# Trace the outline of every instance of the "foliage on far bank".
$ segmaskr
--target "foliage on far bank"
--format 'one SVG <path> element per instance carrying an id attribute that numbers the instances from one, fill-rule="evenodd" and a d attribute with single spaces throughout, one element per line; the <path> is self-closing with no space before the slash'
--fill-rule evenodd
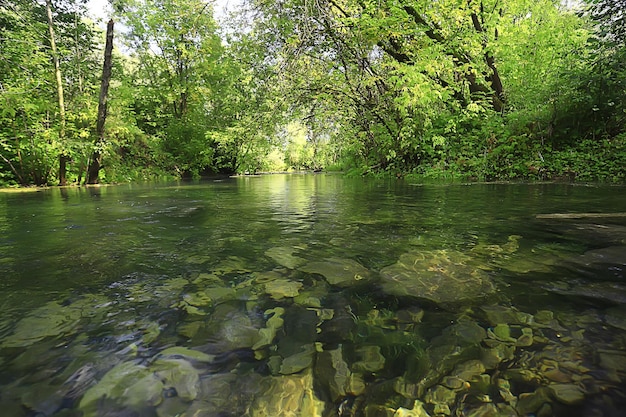
<path id="1" fill-rule="evenodd" d="M 426 179 L 626 181 L 626 52 L 623 26 L 623 0 L 591 0 L 585 9 L 573 10 L 553 1 L 487 0 L 427 2 L 419 1 L 293 0 L 274 2 L 247 0 L 229 19 L 215 20 L 213 6 L 201 0 L 114 1 L 114 19 L 123 22 L 127 32 L 115 34 L 121 50 L 115 52 L 101 181 L 110 182 L 129 181 L 151 177 L 296 170 L 341 170 L 353 175 L 407 175 Z M 66 117 L 62 118 L 56 101 L 55 78 L 44 6 L 32 0 L 0 4 L 0 184 L 42 185 L 58 183 L 60 154 L 68 160 L 68 182 L 83 183 L 93 150 L 104 33 L 88 20 L 84 5 L 78 0 L 53 1 L 53 21 L 66 99 Z"/>

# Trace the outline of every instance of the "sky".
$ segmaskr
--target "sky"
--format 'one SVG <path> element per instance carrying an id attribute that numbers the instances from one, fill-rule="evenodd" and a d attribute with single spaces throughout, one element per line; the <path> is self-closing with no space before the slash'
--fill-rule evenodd
<path id="1" fill-rule="evenodd" d="M 111 8 L 108 3 L 108 0 L 89 0 L 87 5 L 89 12 L 90 16 L 96 21 L 103 21 L 105 25 L 107 20 L 111 14 Z"/>

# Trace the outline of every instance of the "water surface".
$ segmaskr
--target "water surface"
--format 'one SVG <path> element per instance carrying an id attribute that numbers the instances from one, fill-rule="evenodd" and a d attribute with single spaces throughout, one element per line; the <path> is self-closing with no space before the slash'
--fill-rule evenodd
<path id="1" fill-rule="evenodd" d="M 136 184 L 95 188 L 53 189 L 29 193 L 0 193 L 0 406 L 6 416 L 384 416 L 467 415 L 618 416 L 626 406 L 626 283 L 626 217 L 536 218 L 545 213 L 626 213 L 625 187 L 543 184 L 419 185 L 401 181 L 347 179 L 332 175 L 272 175 L 190 183 Z"/>

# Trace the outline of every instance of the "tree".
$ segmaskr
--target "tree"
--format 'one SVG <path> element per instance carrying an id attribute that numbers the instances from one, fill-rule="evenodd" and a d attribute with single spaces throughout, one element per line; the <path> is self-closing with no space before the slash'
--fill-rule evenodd
<path id="1" fill-rule="evenodd" d="M 590 17 L 598 24 L 599 34 L 607 41 L 613 44 L 623 46 L 626 42 L 626 0 L 589 0 L 590 5 L 589 10 Z"/>
<path id="2" fill-rule="evenodd" d="M 94 146 L 94 150 L 89 167 L 87 182 L 89 184 L 94 184 L 98 183 L 99 172 L 102 164 L 102 149 L 105 143 L 104 136 L 104 129 L 107 113 L 107 99 L 112 69 L 113 32 L 114 22 L 111 18 L 107 26 L 106 39 L 100 94 L 98 105 L 98 115 L 96 127 L 96 140 Z"/>
<path id="3" fill-rule="evenodd" d="M 46 13 L 48 22 L 49 38 L 51 49 L 51 53 L 54 66 L 54 70 L 57 89 L 58 106 L 60 122 L 59 139 L 62 145 L 65 139 L 66 120 L 65 113 L 65 101 L 63 89 L 63 84 L 61 72 L 59 65 L 59 61 L 58 52 L 56 46 L 55 36 L 52 12 L 51 0 L 46 0 Z M 66 177 L 67 156 L 63 149 L 59 156 L 59 185 L 65 186 L 67 182 Z"/>
<path id="4" fill-rule="evenodd" d="M 0 181 L 17 181 L 21 183 L 42 185 L 52 183 L 55 176 L 61 184 L 65 165 L 70 179 L 74 180 L 79 173 L 68 163 L 72 160 L 80 160 L 80 153 L 90 135 L 90 125 L 87 121 L 90 113 L 95 111 L 90 104 L 90 96 L 93 91 L 92 83 L 96 77 L 91 71 L 95 61 L 93 52 L 98 49 L 94 28 L 83 17 L 86 9 L 80 2 L 68 1 L 41 3 L 29 0 L 0 3 L 0 74 L 2 109 L 0 113 L 0 153 L 5 158 L 0 158 L 9 170 L 3 170 L 0 166 Z M 51 42 L 54 37 L 54 52 Z M 46 5 L 50 12 L 49 20 Z M 53 61 L 56 56 L 56 67 Z M 63 103 L 61 107 L 59 97 Z"/>
<path id="5" fill-rule="evenodd" d="M 137 93 L 134 111 L 137 115 L 139 127 L 147 133 L 162 138 L 163 148 L 171 157 L 173 167 L 181 174 L 198 174 L 212 167 L 215 149 L 205 136 L 213 107 L 213 89 L 219 83 L 216 74 L 219 70 L 217 64 L 222 52 L 221 42 L 216 33 L 216 25 L 212 15 L 212 7 L 207 3 L 197 0 L 160 0 L 156 2 L 135 1 L 128 4 L 123 15 L 124 23 L 130 30 L 128 40 L 136 61 L 136 69 L 134 73 L 134 83 L 137 89 Z"/>

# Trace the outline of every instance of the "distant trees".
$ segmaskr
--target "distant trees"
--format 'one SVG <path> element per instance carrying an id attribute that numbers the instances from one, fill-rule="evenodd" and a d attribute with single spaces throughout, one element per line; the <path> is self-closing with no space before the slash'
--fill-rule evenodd
<path id="1" fill-rule="evenodd" d="M 443 0 L 438 2 L 397 0 L 246 0 L 222 28 L 214 18 L 212 4 L 205 0 L 113 0 L 115 16 L 128 30 L 116 38 L 123 44 L 123 53 L 114 51 L 106 125 L 96 127 L 104 35 L 87 19 L 83 0 L 18 0 L 0 3 L 0 184 L 83 183 L 97 158 L 102 181 L 124 181 L 160 175 L 195 176 L 213 173 L 252 172 L 277 169 L 317 169 L 331 165 L 355 174 L 367 173 L 491 179 L 571 177 L 616 180 L 624 179 L 626 92 L 624 0 L 591 0 L 587 10 L 572 10 L 553 0 Z"/>
<path id="2" fill-rule="evenodd" d="M 43 4 L 30 0 L 18 0 L 0 3 L 0 160 L 5 163 L 0 171 L 0 181 L 12 178 L 23 184 L 48 184 L 57 179 L 60 183 L 64 183 L 66 163 L 71 163 L 70 171 L 74 179 L 79 175 L 85 160 L 94 108 L 90 99 L 97 76 L 93 73 L 98 63 L 92 53 L 98 46 L 95 28 L 87 23 L 83 18 L 85 11 L 83 3 L 71 1 L 47 2 Z"/>

